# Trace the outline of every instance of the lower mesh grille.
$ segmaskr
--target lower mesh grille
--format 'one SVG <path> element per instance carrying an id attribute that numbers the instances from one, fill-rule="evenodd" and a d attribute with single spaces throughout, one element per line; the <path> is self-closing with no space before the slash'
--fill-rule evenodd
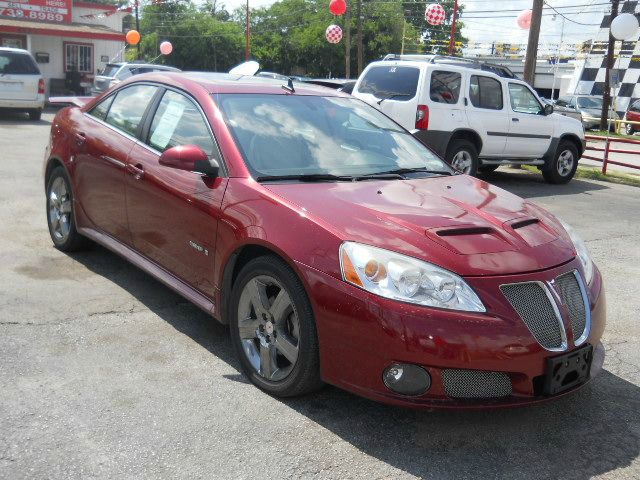
<path id="1" fill-rule="evenodd" d="M 583 296 L 578 281 L 574 272 L 569 272 L 556 278 L 557 291 L 563 303 L 568 309 L 569 315 L 574 337 L 574 341 L 580 339 L 585 332 L 587 321 L 587 312 Z"/>
<path id="2" fill-rule="evenodd" d="M 442 373 L 443 382 L 446 394 L 450 397 L 455 398 L 491 398 L 508 396 L 512 394 L 512 385 L 509 377 L 506 373 L 470 370 L 445 369 Z"/>
<path id="3" fill-rule="evenodd" d="M 563 349 L 565 345 L 563 336 L 564 330 L 544 287 L 539 282 L 526 282 L 500 286 L 503 293 L 541 346 L 548 349 Z"/>

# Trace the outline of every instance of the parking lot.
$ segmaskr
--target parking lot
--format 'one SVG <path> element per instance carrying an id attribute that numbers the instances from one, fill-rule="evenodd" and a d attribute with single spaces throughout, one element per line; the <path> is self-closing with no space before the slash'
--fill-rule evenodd
<path id="1" fill-rule="evenodd" d="M 310 396 L 282 401 L 260 392 L 241 375 L 226 330 L 188 302 L 109 251 L 97 246 L 86 252 L 70 255 L 54 250 L 47 231 L 42 174 L 43 153 L 53 115 L 47 112 L 36 124 L 18 115 L 0 115 L 0 410 L 0 479 L 142 478 L 334 478 L 535 479 L 640 478 L 640 188 L 576 179 L 566 186 L 545 184 L 540 175 L 504 167 L 486 179 L 537 203 L 570 222 L 585 239 L 605 278 L 608 301 L 608 323 L 604 338 L 607 355 L 604 370 L 595 381 L 575 394 L 541 406 L 506 410 L 474 411 L 413 411 L 379 405 L 330 387 Z"/>

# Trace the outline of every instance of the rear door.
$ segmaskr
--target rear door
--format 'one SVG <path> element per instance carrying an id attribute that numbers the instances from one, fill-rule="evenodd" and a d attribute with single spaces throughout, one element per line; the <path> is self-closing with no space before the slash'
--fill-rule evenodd
<path id="1" fill-rule="evenodd" d="M 501 157 L 504 153 L 509 129 L 505 98 L 501 82 L 495 78 L 482 75 L 471 75 L 469 80 L 468 95 L 466 102 L 466 113 L 469 126 L 481 136 L 483 144 L 480 157 Z"/>
<path id="2" fill-rule="evenodd" d="M 41 77 L 39 69 L 32 57 L 28 54 L 17 51 L 4 50 L 0 50 L 0 99 L 5 100 L 36 100 L 38 95 L 38 83 Z"/>
<path id="3" fill-rule="evenodd" d="M 354 95 L 377 108 L 408 130 L 415 129 L 418 94 L 420 90 L 421 69 L 417 67 L 397 65 L 391 62 L 389 65 L 381 64 L 370 67 L 364 74 L 354 91 Z"/>
<path id="4" fill-rule="evenodd" d="M 509 82 L 508 86 L 510 109 L 510 123 L 509 134 L 505 153 L 515 158 L 542 158 L 549 148 L 554 130 L 554 121 L 552 117 L 545 115 L 543 107 L 535 94 L 525 84 Z"/>

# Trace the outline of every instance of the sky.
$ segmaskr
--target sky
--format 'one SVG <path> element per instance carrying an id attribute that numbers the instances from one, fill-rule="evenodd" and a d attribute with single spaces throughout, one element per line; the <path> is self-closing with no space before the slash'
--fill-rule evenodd
<path id="1" fill-rule="evenodd" d="M 519 12 L 532 6 L 532 0 L 461 0 L 460 2 L 464 7 L 464 13 L 461 19 L 466 23 L 462 33 L 472 42 L 476 42 L 488 47 L 492 42 L 515 43 L 526 44 L 528 32 L 519 28 L 516 23 L 516 18 Z M 569 20 L 564 20 L 557 14 L 554 21 L 553 11 L 548 7 L 544 8 L 540 44 L 542 50 L 556 51 L 562 37 L 564 44 L 576 44 L 595 36 L 604 12 L 608 12 L 611 4 L 606 0 L 548 0 L 547 3 L 556 8 Z M 232 10 L 243 3 L 247 0 L 222 0 L 228 10 Z M 251 7 L 271 5 L 275 0 L 249 0 Z M 498 4 L 500 12 L 494 11 Z M 354 0 L 347 0 L 348 3 L 355 3 Z"/>

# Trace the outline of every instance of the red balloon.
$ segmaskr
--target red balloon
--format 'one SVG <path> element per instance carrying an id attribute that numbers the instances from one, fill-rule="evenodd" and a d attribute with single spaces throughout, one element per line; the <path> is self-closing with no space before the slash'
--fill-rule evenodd
<path id="1" fill-rule="evenodd" d="M 345 0 L 331 0 L 329 8 L 330 8 L 330 12 L 335 15 L 343 15 L 346 11 L 347 6 Z"/>

